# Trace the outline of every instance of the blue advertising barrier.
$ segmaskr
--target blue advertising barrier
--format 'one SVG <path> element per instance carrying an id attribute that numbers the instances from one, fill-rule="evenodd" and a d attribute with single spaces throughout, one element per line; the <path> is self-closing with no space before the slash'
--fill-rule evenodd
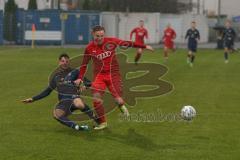
<path id="1" fill-rule="evenodd" d="M 91 42 L 91 28 L 96 25 L 99 25 L 100 23 L 100 13 L 94 12 L 81 12 L 78 11 L 74 12 L 66 12 L 61 14 L 67 14 L 65 15 L 64 15 L 66 19 L 64 23 L 64 30 L 65 44 L 87 44 L 90 40 Z"/>
<path id="2" fill-rule="evenodd" d="M 87 44 L 91 39 L 91 28 L 96 25 L 100 24 L 100 12 L 90 12 L 76 11 L 62 12 L 58 10 L 30 10 L 26 11 L 26 10 L 19 9 L 16 13 L 17 24 L 16 37 L 16 44 L 30 45 L 34 38 L 35 44 L 42 45 L 49 45 L 72 44 Z M 34 32 L 33 29 L 33 24 L 35 25 Z"/>
<path id="3" fill-rule="evenodd" d="M 61 44 L 62 39 L 61 24 L 60 16 L 60 11 L 58 10 L 30 10 L 26 11 L 21 9 L 16 12 L 17 25 L 16 36 L 16 43 L 19 44 L 27 45 L 31 44 L 33 39 L 35 42 L 35 44 L 44 45 L 57 45 Z M 33 24 L 34 26 L 34 31 L 33 28 Z"/>

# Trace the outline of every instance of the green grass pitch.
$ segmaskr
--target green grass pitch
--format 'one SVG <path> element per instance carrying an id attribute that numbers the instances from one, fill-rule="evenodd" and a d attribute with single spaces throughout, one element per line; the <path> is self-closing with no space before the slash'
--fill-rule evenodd
<path id="1" fill-rule="evenodd" d="M 40 92 L 47 85 L 49 73 L 57 66 L 57 57 L 61 52 L 65 51 L 69 52 L 71 56 L 77 56 L 83 52 L 79 49 L 49 48 L 40 48 L 36 49 L 24 48 L 16 48 L 0 47 L 0 87 L 1 91 L 0 98 L 0 160 L 73 160 L 77 159 L 100 160 L 116 159 L 149 160 L 231 160 L 240 158 L 240 63 L 240 54 L 231 54 L 229 64 L 224 64 L 223 51 L 206 49 L 201 49 L 197 54 L 196 62 L 193 68 L 189 67 L 186 62 L 186 50 L 178 50 L 176 54 L 171 54 L 169 60 L 166 64 L 170 71 L 162 78 L 174 84 L 174 90 L 170 93 L 166 95 L 149 99 L 138 99 L 138 103 L 134 108 L 130 108 L 130 112 L 135 113 L 139 111 L 146 113 L 153 113 L 159 110 L 166 114 L 179 112 L 182 106 L 190 104 L 196 108 L 198 116 L 191 122 L 166 121 L 162 122 L 137 122 L 133 121 L 123 122 L 119 121 L 119 111 L 117 110 L 108 116 L 109 128 L 103 131 L 77 132 L 67 128 L 56 122 L 52 117 L 52 110 L 57 101 L 55 92 L 47 98 L 29 105 L 25 105 L 20 102 L 21 99 L 27 98 Z M 154 54 L 146 52 L 141 60 L 145 62 L 163 63 L 162 50 L 156 50 Z M 129 60 L 133 61 L 134 54 L 135 50 L 127 50 Z"/>

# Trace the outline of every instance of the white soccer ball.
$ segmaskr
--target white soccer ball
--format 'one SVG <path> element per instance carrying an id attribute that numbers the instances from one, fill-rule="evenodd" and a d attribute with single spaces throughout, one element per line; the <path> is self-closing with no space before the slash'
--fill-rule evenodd
<path id="1" fill-rule="evenodd" d="M 191 120 L 196 116 L 196 112 L 195 108 L 189 105 L 188 106 L 184 106 L 181 110 L 181 117 L 185 120 L 189 120 L 190 121 Z"/>

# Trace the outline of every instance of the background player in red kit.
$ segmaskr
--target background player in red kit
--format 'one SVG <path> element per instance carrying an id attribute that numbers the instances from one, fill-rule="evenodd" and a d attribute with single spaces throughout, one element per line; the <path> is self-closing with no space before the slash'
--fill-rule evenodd
<path id="1" fill-rule="evenodd" d="M 162 39 L 164 44 L 164 57 L 166 61 L 168 58 L 168 54 L 169 50 L 171 50 L 175 51 L 174 39 L 176 38 L 176 33 L 172 27 L 171 29 L 171 24 L 168 24 L 165 30 L 164 31 L 164 35 Z"/>
<path id="2" fill-rule="evenodd" d="M 132 37 L 134 33 L 135 35 L 135 42 L 139 44 L 142 44 L 143 46 L 144 42 L 144 38 L 148 39 L 148 32 L 144 27 L 144 22 L 145 21 L 141 20 L 139 22 L 139 27 L 134 28 L 131 32 L 130 35 L 130 40 L 132 40 Z M 138 48 L 137 51 L 135 58 L 135 64 L 137 64 L 143 52 L 143 48 Z"/>
<path id="3" fill-rule="evenodd" d="M 85 49 L 85 51 L 78 78 L 79 79 L 74 82 L 78 85 L 81 83 L 87 68 L 87 65 L 91 59 L 93 62 L 94 77 L 92 85 L 93 101 L 95 109 L 99 118 L 99 124 L 94 129 L 98 130 L 106 128 L 107 124 L 104 110 L 102 97 L 104 93 L 106 88 L 108 88 L 117 103 L 120 110 L 127 116 L 130 114 L 124 104 L 124 100 L 122 98 L 122 83 L 119 66 L 117 59 L 115 50 L 119 46 L 131 47 L 138 48 L 145 48 L 149 50 L 153 51 L 152 47 L 147 45 L 135 43 L 130 41 L 125 41 L 115 38 L 105 37 L 105 31 L 104 27 L 100 26 L 95 26 L 92 31 L 93 39 L 88 45 Z"/>

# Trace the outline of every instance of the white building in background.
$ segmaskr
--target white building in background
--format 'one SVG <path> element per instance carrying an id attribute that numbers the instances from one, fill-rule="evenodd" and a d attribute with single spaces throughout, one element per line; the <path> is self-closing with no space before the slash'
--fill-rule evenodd
<path id="1" fill-rule="evenodd" d="M 212 15 L 218 15 L 219 10 L 220 8 L 220 13 L 221 15 L 236 16 L 240 15 L 240 10 L 239 8 L 240 4 L 240 0 L 192 0 L 193 6 L 193 13 L 197 13 L 199 10 L 200 14 L 204 13 Z"/>
<path id="2" fill-rule="evenodd" d="M 160 13 L 131 13 L 127 14 L 122 12 L 103 12 L 101 17 L 102 21 L 101 21 L 106 30 L 106 35 L 112 37 L 120 37 L 118 38 L 129 40 L 130 37 L 129 37 L 131 30 L 137 26 L 138 26 L 139 19 L 140 20 L 144 20 L 145 24 L 145 26 L 148 30 L 149 39 L 145 42 L 151 44 L 158 43 L 160 40 L 160 34 L 159 30 L 160 26 Z"/>
<path id="3" fill-rule="evenodd" d="M 239 7 L 240 5 L 240 1 L 238 0 L 220 0 L 222 1 L 221 4 L 222 2 L 221 8 L 221 12 L 222 14 L 226 14 L 230 16 L 238 16 L 240 15 L 240 11 Z"/>

